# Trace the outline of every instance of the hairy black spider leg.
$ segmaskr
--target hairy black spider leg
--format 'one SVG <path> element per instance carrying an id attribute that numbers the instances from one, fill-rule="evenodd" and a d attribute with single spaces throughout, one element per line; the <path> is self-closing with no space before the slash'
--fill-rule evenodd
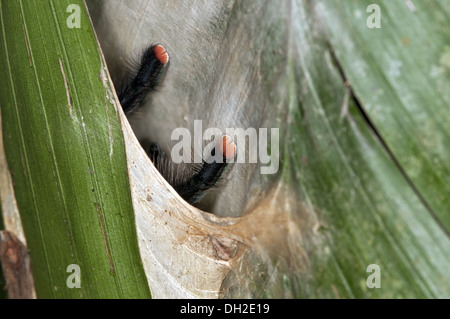
<path id="1" fill-rule="evenodd" d="M 140 106 L 142 101 L 150 91 L 156 87 L 163 67 L 169 62 L 169 57 L 164 47 L 160 43 L 149 47 L 145 50 L 140 62 L 139 68 L 133 77 L 126 84 L 119 94 L 119 99 L 125 114 L 129 116 Z"/>
<path id="2" fill-rule="evenodd" d="M 211 158 L 203 163 L 199 171 L 186 181 L 180 182 L 180 178 L 171 175 L 176 172 L 172 166 L 170 160 L 159 147 L 158 144 L 147 141 L 141 141 L 141 145 L 146 151 L 149 157 L 161 173 L 180 195 L 184 199 L 189 203 L 194 204 L 200 200 L 204 195 L 206 191 L 213 187 L 218 181 L 228 164 L 228 162 L 236 156 L 236 144 L 229 136 L 224 135 L 220 143 L 211 152 Z M 140 62 L 140 65 L 137 71 L 121 91 L 119 95 L 119 99 L 125 114 L 128 117 L 140 107 L 147 94 L 155 88 L 157 84 L 163 68 L 169 62 L 169 57 L 164 47 L 159 44 L 151 46 L 145 50 Z M 221 162 L 212 161 L 217 151 L 221 152 L 222 158 Z"/>
<path id="3" fill-rule="evenodd" d="M 182 198 L 191 204 L 195 204 L 204 196 L 206 191 L 213 187 L 218 181 L 228 164 L 228 162 L 236 156 L 236 145 L 229 135 L 224 135 L 219 145 L 212 149 L 210 160 L 204 161 L 200 171 L 193 176 L 187 181 L 179 185 L 175 186 L 175 188 Z M 216 150 L 222 152 L 222 161 L 220 162 L 212 161 L 216 154 Z"/>

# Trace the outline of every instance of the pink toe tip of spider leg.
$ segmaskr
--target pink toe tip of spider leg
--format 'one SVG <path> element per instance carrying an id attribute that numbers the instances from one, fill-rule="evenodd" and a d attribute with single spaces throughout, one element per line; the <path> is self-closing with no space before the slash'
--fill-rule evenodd
<path id="1" fill-rule="evenodd" d="M 163 64 L 167 64 L 169 60 L 169 56 L 165 49 L 162 45 L 158 44 L 157 46 L 156 44 L 153 50 L 154 53 L 159 62 Z"/>
<path id="2" fill-rule="evenodd" d="M 237 150 L 236 144 L 232 138 L 228 135 L 223 135 L 222 139 L 219 146 L 222 151 L 223 156 L 228 160 L 232 159 L 236 156 Z"/>

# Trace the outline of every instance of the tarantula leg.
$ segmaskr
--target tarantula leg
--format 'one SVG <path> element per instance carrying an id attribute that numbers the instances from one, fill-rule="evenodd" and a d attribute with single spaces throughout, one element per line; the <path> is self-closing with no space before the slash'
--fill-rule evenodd
<path id="1" fill-rule="evenodd" d="M 124 111 L 127 116 L 131 115 L 141 104 L 140 102 L 146 97 L 148 93 L 156 87 L 164 66 L 168 64 L 169 60 L 169 56 L 164 47 L 160 43 L 149 47 L 145 50 L 140 62 L 139 68 L 136 72 L 125 85 L 119 94 L 119 99 Z"/>
<path id="2" fill-rule="evenodd" d="M 150 142 L 147 140 L 141 141 L 141 145 L 157 169 L 182 197 L 189 203 L 194 204 L 200 200 L 204 195 L 206 191 L 215 186 L 222 174 L 225 170 L 229 162 L 233 160 L 237 152 L 237 146 L 230 136 L 224 135 L 219 144 L 211 150 L 210 157 L 202 163 L 201 169 L 186 181 L 180 175 L 179 167 L 175 167 L 170 160 L 160 148 L 158 144 Z M 119 99 L 127 118 L 140 107 L 147 94 L 156 88 L 164 67 L 169 63 L 169 56 L 164 47 L 160 43 L 149 47 L 145 50 L 140 62 L 138 69 L 122 89 L 119 95 Z"/>
<path id="3" fill-rule="evenodd" d="M 159 145 L 159 144 L 152 142 L 147 139 L 144 139 L 140 141 L 140 143 L 142 147 L 150 159 L 155 165 L 157 167 L 159 166 L 157 165 L 161 160 L 161 158 L 165 155 L 163 151 L 161 149 Z"/>
<path id="4" fill-rule="evenodd" d="M 235 158 L 237 152 L 237 148 L 235 143 L 231 137 L 225 134 L 218 145 L 212 149 L 209 160 L 204 161 L 200 170 L 187 181 L 175 187 L 175 188 L 182 198 L 191 204 L 195 204 L 197 202 L 204 196 L 205 192 L 211 188 L 216 184 L 229 163 Z M 220 152 L 222 156 L 222 161 L 215 161 L 211 160 L 215 157 L 216 152 Z"/>

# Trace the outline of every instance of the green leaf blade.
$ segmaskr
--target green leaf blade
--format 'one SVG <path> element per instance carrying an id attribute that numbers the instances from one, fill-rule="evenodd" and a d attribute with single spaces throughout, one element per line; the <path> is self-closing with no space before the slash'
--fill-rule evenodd
<path id="1" fill-rule="evenodd" d="M 2 1 L 2 34 L 2 66 L 10 78 L 2 83 L 1 101 L 4 126 L 5 146 L 21 214 L 29 246 L 38 297 L 109 298 L 149 297 L 149 290 L 139 257 L 126 165 L 125 150 L 119 119 L 111 100 L 112 88 L 108 83 L 95 38 L 83 2 L 76 2 L 81 9 L 81 28 L 70 29 L 65 22 L 69 15 L 65 9 L 74 1 L 32 2 L 13 2 Z M 81 289 L 69 289 L 65 283 L 70 274 L 65 271 L 70 264 L 79 264 L 81 272 Z"/>

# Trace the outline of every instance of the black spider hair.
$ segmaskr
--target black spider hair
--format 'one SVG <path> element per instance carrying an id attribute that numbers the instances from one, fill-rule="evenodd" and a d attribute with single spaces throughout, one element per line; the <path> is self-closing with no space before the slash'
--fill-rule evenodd
<path id="1" fill-rule="evenodd" d="M 148 47 L 143 54 L 137 71 L 132 74 L 119 93 L 119 99 L 125 114 L 129 116 L 135 112 L 141 105 L 148 93 L 156 88 L 164 66 L 165 66 L 156 56 L 155 51 L 155 47 L 160 45 L 156 44 Z"/>
<path id="2" fill-rule="evenodd" d="M 167 181 L 171 184 L 181 197 L 191 204 L 197 203 L 205 194 L 210 189 L 216 185 L 227 166 L 227 159 L 225 150 L 222 143 L 213 148 L 210 153 L 211 158 L 207 161 L 203 161 L 200 168 L 194 170 L 195 172 L 186 178 L 180 174 L 180 167 L 174 165 L 164 152 L 160 148 L 158 144 L 145 140 L 140 143 L 156 167 Z M 128 118 L 137 111 L 142 106 L 144 101 L 148 94 L 155 90 L 162 75 L 164 67 L 168 64 L 168 55 L 163 46 L 159 44 L 149 46 L 144 52 L 137 69 L 125 83 L 119 94 L 119 99 L 125 114 Z M 216 149 L 220 149 L 221 145 L 223 154 L 221 162 L 211 161 L 215 155 Z"/>

